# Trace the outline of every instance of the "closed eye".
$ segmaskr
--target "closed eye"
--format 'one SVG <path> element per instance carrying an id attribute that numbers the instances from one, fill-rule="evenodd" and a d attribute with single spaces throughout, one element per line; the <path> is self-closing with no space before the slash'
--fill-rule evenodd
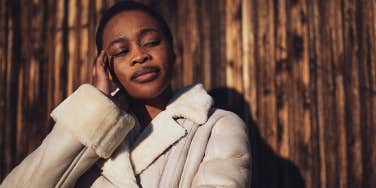
<path id="1" fill-rule="evenodd" d="M 127 49 L 122 49 L 120 50 L 119 50 L 115 53 L 111 56 L 117 57 L 124 56 L 128 54 L 129 50 Z"/>
<path id="2" fill-rule="evenodd" d="M 156 46 L 160 44 L 161 40 L 156 40 L 148 42 L 143 45 L 145 47 L 152 47 Z"/>

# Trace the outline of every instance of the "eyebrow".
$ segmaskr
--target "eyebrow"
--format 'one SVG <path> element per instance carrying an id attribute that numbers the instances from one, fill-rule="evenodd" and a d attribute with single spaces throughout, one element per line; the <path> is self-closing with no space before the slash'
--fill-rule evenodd
<path id="1" fill-rule="evenodd" d="M 154 28 L 146 28 L 142 29 L 136 34 L 141 38 L 148 33 L 153 32 L 161 33 L 159 32 L 160 31 Z M 116 39 L 112 41 L 111 41 L 107 48 L 107 49 L 114 45 L 114 44 L 119 43 L 126 41 L 127 41 L 127 38 L 123 37 L 121 37 Z"/>
<path id="2" fill-rule="evenodd" d="M 154 28 L 144 28 L 146 29 L 142 29 L 139 33 L 138 35 L 141 37 L 142 37 L 148 33 L 153 32 L 155 32 L 159 34 L 160 33 L 159 30 L 158 30 Z"/>

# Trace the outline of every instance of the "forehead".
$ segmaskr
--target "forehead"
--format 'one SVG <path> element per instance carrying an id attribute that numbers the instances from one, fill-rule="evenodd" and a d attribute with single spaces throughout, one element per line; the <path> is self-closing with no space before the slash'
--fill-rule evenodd
<path id="1" fill-rule="evenodd" d="M 147 28 L 153 28 L 160 31 L 159 25 L 156 19 L 151 16 L 143 11 L 139 10 L 131 10 L 125 11 L 119 13 L 112 17 L 106 25 L 104 29 L 103 36 L 103 44 L 105 45 L 109 43 L 110 41 L 120 37 L 132 38 L 141 30 Z"/>

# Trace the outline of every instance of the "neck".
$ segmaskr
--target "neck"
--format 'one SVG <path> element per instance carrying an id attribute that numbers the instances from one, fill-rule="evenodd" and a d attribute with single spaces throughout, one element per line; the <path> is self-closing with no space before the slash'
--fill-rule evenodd
<path id="1" fill-rule="evenodd" d="M 133 111 L 138 118 L 139 122 L 140 122 L 141 130 L 143 130 L 151 121 L 155 117 L 161 112 L 165 109 L 169 101 L 172 96 L 172 90 L 170 86 L 162 93 L 162 94 L 157 97 L 153 99 L 145 100 L 134 100 L 131 104 L 132 111 Z"/>

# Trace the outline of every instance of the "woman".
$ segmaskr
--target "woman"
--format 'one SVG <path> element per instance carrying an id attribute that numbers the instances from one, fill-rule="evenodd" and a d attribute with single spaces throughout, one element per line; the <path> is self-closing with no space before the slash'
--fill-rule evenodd
<path id="1" fill-rule="evenodd" d="M 246 127 L 241 119 L 231 112 L 213 108 L 213 101 L 200 84 L 187 87 L 173 92 L 170 83 L 175 58 L 171 33 L 162 17 L 148 7 L 134 2 L 120 2 L 105 12 L 100 22 L 97 32 L 97 47 L 100 52 L 95 64 L 93 74 L 93 85 L 84 84 L 50 113 L 56 123 L 53 129 L 40 146 L 10 173 L 0 187 L 110 187 L 173 187 L 246 187 L 248 181 L 250 158 L 246 131 Z M 110 95 L 110 81 L 115 83 L 120 89 L 114 96 Z"/>

